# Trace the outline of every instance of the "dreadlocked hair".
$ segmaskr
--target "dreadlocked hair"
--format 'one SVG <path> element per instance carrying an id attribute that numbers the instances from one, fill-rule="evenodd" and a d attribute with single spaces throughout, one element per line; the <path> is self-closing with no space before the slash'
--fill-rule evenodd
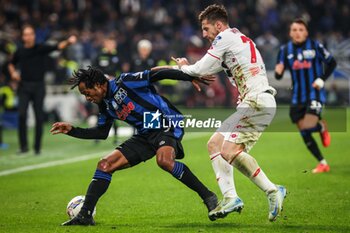
<path id="1" fill-rule="evenodd" d="M 101 70 L 88 66 L 88 69 L 79 69 L 73 72 L 72 76 L 68 81 L 70 85 L 71 83 L 71 89 L 73 89 L 77 86 L 82 82 L 85 83 L 86 88 L 93 88 L 96 84 L 100 84 L 101 85 L 107 82 L 107 80 L 105 76 Z"/>

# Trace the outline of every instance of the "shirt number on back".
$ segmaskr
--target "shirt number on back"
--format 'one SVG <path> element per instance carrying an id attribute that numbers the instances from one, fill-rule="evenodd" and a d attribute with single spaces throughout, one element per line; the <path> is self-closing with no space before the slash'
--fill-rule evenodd
<path id="1" fill-rule="evenodd" d="M 249 43 L 250 47 L 251 57 L 251 63 L 256 63 L 256 54 L 254 45 L 251 39 L 245 36 L 241 36 L 242 42 L 245 43 Z"/>

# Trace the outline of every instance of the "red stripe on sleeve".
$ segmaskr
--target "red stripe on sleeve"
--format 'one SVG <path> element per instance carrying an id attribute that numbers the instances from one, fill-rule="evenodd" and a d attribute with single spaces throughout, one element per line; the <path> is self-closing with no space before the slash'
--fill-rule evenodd
<path id="1" fill-rule="evenodd" d="M 207 51 L 208 54 L 217 59 L 220 60 L 220 58 L 208 52 Z"/>

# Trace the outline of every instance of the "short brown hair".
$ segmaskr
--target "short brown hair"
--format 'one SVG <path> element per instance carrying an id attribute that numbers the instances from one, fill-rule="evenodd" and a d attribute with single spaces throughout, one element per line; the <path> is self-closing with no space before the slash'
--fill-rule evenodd
<path id="1" fill-rule="evenodd" d="M 308 30 L 308 24 L 306 20 L 302 18 L 297 18 L 293 20 L 290 25 L 290 27 L 293 23 L 300 24 L 304 25 L 307 30 Z"/>
<path id="2" fill-rule="evenodd" d="M 224 6 L 223 5 L 213 4 L 214 5 L 210 5 L 203 10 L 199 15 L 198 18 L 201 23 L 203 20 L 207 20 L 211 23 L 212 23 L 218 20 L 222 21 L 222 22 L 227 24 L 228 22 L 228 14 Z"/>

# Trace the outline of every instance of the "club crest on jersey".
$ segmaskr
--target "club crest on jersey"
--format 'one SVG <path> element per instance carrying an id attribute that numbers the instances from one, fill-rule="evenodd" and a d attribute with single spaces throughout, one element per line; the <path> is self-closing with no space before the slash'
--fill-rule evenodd
<path id="1" fill-rule="evenodd" d="M 218 35 L 214 40 L 212 44 L 212 45 L 216 45 L 219 40 L 223 38 L 222 37 Z"/>
<path id="2" fill-rule="evenodd" d="M 119 89 L 115 95 L 114 94 L 114 98 L 118 104 L 121 104 L 123 101 L 127 96 L 127 91 L 122 88 L 119 88 Z"/>

